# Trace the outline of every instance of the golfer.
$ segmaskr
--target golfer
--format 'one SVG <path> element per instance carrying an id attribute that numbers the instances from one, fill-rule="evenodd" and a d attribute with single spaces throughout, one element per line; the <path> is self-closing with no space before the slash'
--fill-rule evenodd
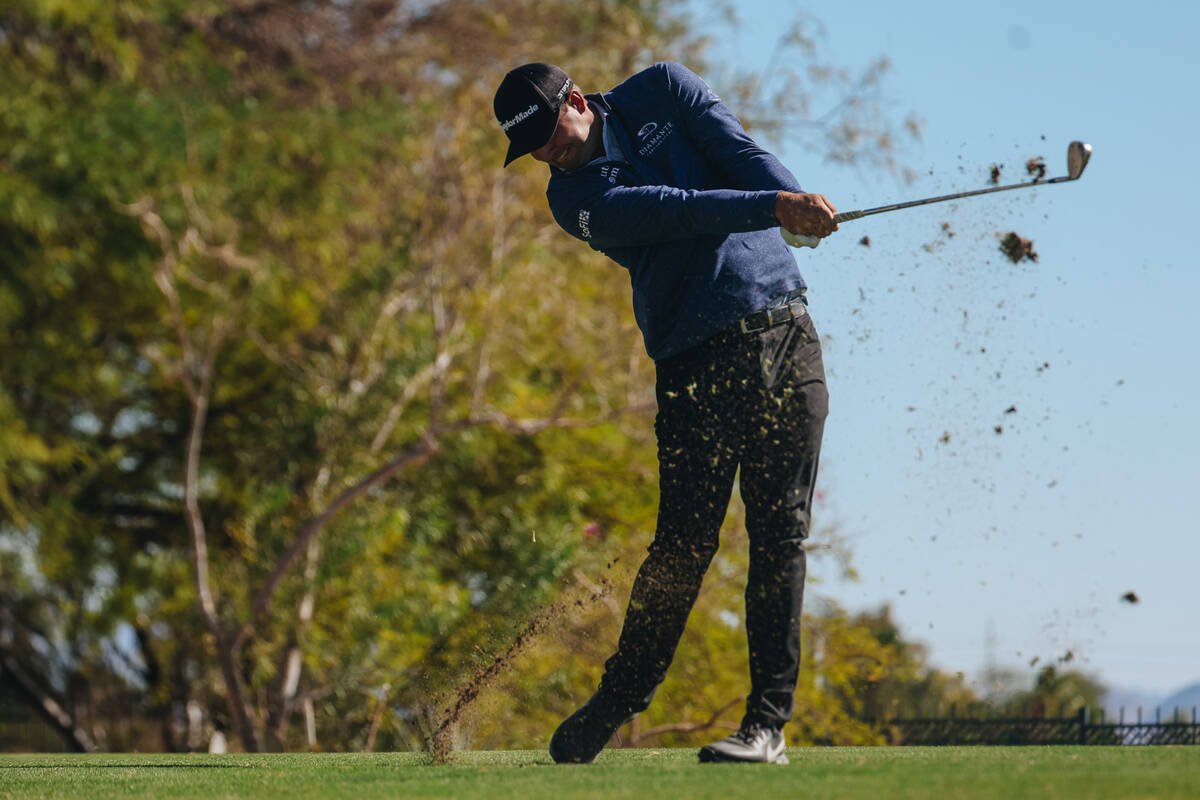
<path id="1" fill-rule="evenodd" d="M 738 468 L 750 543 L 746 612 L 751 688 L 739 731 L 700 750 L 700 760 L 787 763 L 782 728 L 791 717 L 800 657 L 801 610 L 812 499 L 828 398 L 819 340 L 806 306 L 805 285 L 792 255 L 776 228 L 824 238 L 837 229 L 834 206 L 821 195 L 803 193 L 793 174 L 749 137 L 736 117 L 702 79 L 679 63 L 657 63 L 605 93 L 583 95 L 560 67 L 534 62 L 509 71 L 496 92 L 493 110 L 510 142 L 504 166 L 526 153 L 551 166 L 546 196 L 559 226 L 630 271 L 635 316 L 649 355 L 655 362 L 660 499 L 656 534 L 634 582 L 619 641 L 594 695 L 555 730 L 548 748 L 555 762 L 591 763 L 618 728 L 648 706 L 670 664 L 718 540 Z"/>

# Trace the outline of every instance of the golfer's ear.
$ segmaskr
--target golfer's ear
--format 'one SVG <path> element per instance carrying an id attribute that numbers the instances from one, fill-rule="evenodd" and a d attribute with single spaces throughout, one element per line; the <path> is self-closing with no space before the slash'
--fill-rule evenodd
<path id="1" fill-rule="evenodd" d="M 573 86 L 568 96 L 567 101 L 576 111 L 582 113 L 586 108 L 586 101 L 582 93 L 578 88 Z"/>

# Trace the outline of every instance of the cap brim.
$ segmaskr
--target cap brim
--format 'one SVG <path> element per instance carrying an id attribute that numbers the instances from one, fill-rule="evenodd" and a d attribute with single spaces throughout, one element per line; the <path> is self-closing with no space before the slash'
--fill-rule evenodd
<path id="1" fill-rule="evenodd" d="M 506 167 L 515 160 L 538 148 L 527 149 L 514 142 L 510 143 L 503 166 Z"/>
<path id="2" fill-rule="evenodd" d="M 527 134 L 511 140 L 504 163 L 504 168 L 515 160 L 542 147 L 552 139 L 557 129 L 559 116 L 559 109 L 555 109 L 554 115 L 548 120 L 553 123 L 548 126 L 544 126 L 540 129 L 532 129 L 523 133 Z"/>

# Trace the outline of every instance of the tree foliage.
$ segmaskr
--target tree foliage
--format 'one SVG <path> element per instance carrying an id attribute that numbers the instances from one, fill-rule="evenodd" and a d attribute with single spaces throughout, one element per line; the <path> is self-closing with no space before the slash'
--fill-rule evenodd
<path id="1" fill-rule="evenodd" d="M 994 667 L 985 672 L 986 701 L 993 706 L 1011 709 L 1013 713 L 1037 718 L 1074 715 L 1083 709 L 1092 710 L 1102 708 L 1107 687 L 1094 676 L 1080 670 L 1062 668 L 1074 659 L 1069 650 L 1067 654 L 1031 673 L 1017 670 Z"/>
<path id="2" fill-rule="evenodd" d="M 470 678 L 511 646 L 536 609 L 579 602 L 579 617 L 552 643 L 544 635 L 518 655 L 535 666 L 506 674 L 508 713 L 478 740 L 503 745 L 531 739 L 578 700 L 616 622 L 607 563 L 633 567 L 654 523 L 651 372 L 628 308 L 627 278 L 557 230 L 544 206 L 544 176 L 527 168 L 498 169 L 505 145 L 491 118 L 491 91 L 511 65 L 533 59 L 567 63 L 580 85 L 602 87 L 661 57 L 701 59 L 679 3 L 656 0 L 581 4 L 522 0 L 239 2 L 163 0 L 17 0 L 0 13 L 0 548 L 0 648 L 5 676 L 78 749 L 200 749 L 219 730 L 247 749 L 325 747 L 353 749 L 422 747 Z M 672 680 L 706 688 L 691 701 L 663 705 L 634 739 L 666 742 L 735 699 L 739 606 L 737 557 L 719 561 Z M 803 703 L 829 704 L 827 686 L 874 680 L 888 661 L 845 617 L 814 616 L 809 639 L 819 641 Z M 812 739 L 866 741 L 869 731 L 833 735 L 830 721 Z M 824 717 L 845 719 L 845 702 Z"/>

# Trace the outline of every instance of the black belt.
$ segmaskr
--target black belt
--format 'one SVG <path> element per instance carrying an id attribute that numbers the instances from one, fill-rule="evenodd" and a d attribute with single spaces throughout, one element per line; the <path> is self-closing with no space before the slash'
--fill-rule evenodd
<path id="1" fill-rule="evenodd" d="M 738 329 L 745 334 L 758 333 L 779 325 L 807 315 L 807 310 L 805 300 L 805 289 L 801 288 L 793 291 L 774 299 L 768 307 L 748 315 L 737 323 Z"/>

